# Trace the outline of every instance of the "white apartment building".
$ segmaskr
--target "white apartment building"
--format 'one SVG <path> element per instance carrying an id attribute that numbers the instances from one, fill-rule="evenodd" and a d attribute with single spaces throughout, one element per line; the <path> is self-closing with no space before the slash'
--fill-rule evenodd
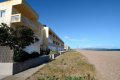
<path id="1" fill-rule="evenodd" d="M 34 31 L 35 35 L 39 40 L 39 42 L 37 42 L 33 44 L 32 44 L 24 49 L 26 51 L 30 53 L 33 53 L 31 52 L 35 51 L 40 53 L 40 46 L 42 42 L 42 28 L 43 28 L 41 24 L 38 22 L 39 16 L 31 7 L 25 0 L 6 0 L 8 1 L 1 2 L 0 5 L 0 23 L 5 23 L 10 27 L 25 26 L 30 28 Z"/>
<path id="2" fill-rule="evenodd" d="M 44 48 L 47 47 L 51 50 L 56 51 L 64 51 L 64 43 L 57 35 L 50 27 L 44 26 Z"/>

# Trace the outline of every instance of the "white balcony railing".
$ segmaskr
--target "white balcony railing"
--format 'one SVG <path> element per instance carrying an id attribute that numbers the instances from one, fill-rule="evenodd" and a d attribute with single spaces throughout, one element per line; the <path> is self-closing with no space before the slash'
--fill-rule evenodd
<path id="1" fill-rule="evenodd" d="M 11 17 L 11 23 L 18 22 L 22 21 L 21 20 L 21 14 L 13 14 Z"/>

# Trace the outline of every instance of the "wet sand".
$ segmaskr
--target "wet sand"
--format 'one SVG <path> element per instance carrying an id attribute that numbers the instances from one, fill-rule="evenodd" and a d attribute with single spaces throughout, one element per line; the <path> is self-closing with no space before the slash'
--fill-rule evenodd
<path id="1" fill-rule="evenodd" d="M 80 50 L 81 53 L 88 58 L 89 62 L 93 64 L 96 68 L 98 75 L 97 73 L 97 77 L 100 79 L 98 80 L 120 80 L 120 51 L 96 51 L 84 50 Z"/>

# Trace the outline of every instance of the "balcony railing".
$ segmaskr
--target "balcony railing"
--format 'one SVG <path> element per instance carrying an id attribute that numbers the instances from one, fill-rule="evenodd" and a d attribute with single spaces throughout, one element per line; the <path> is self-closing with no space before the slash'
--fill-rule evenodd
<path id="1" fill-rule="evenodd" d="M 32 29 L 37 29 L 37 27 L 32 21 L 27 18 L 23 16 L 22 15 L 22 19 L 21 17 L 23 23 L 27 25 L 28 27 L 32 27 Z"/>
<path id="2" fill-rule="evenodd" d="M 21 20 L 21 14 L 13 14 L 11 17 L 11 21 L 12 23 L 16 22 L 20 22 Z"/>
<path id="3" fill-rule="evenodd" d="M 13 14 L 11 17 L 11 23 L 21 22 L 23 25 L 30 27 L 33 29 L 36 29 L 37 31 L 37 27 L 32 21 L 25 17 L 20 14 Z"/>

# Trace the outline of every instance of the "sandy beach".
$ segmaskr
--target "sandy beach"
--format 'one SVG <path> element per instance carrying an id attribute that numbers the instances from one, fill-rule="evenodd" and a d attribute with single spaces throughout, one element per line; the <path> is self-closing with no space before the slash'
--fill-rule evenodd
<path id="1" fill-rule="evenodd" d="M 88 58 L 89 62 L 93 64 L 96 68 L 98 75 L 97 73 L 97 77 L 100 79 L 98 80 L 120 80 L 120 51 L 96 51 L 84 50 L 80 50 L 81 53 Z"/>

